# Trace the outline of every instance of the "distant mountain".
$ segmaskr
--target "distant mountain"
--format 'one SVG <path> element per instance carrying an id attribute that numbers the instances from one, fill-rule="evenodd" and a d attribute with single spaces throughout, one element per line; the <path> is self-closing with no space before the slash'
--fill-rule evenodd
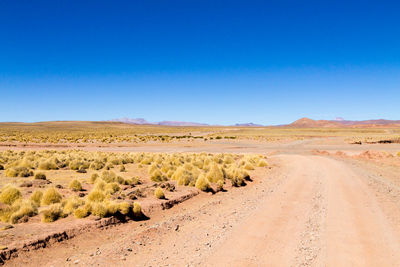
<path id="1" fill-rule="evenodd" d="M 117 119 L 113 119 L 109 121 L 120 122 L 121 122 L 129 124 L 140 124 L 138 125 L 147 124 L 154 124 L 154 123 L 149 122 L 142 118 L 135 118 L 137 119 L 129 118 L 121 118 Z"/>
<path id="2" fill-rule="evenodd" d="M 208 126 L 209 124 L 200 123 L 192 122 L 173 121 L 172 121 L 162 121 L 157 123 L 158 125 L 171 126 Z"/>
<path id="3" fill-rule="evenodd" d="M 115 122 L 120 122 L 130 124 L 144 125 L 147 124 L 154 125 L 173 126 L 208 126 L 208 124 L 192 122 L 172 121 L 151 122 L 149 122 L 142 118 L 118 118 L 120 119 L 115 119 L 109 120 Z"/>
<path id="4" fill-rule="evenodd" d="M 251 123 L 238 123 L 233 126 L 244 127 L 262 127 L 263 125 Z"/>
<path id="5" fill-rule="evenodd" d="M 302 118 L 286 126 L 298 128 L 327 128 L 340 127 L 359 128 L 363 128 L 386 127 L 400 127 L 400 120 L 387 120 L 383 119 L 373 120 L 353 121 L 349 120 L 345 120 L 342 118 L 337 118 L 334 120 L 315 120 L 308 118 Z"/>

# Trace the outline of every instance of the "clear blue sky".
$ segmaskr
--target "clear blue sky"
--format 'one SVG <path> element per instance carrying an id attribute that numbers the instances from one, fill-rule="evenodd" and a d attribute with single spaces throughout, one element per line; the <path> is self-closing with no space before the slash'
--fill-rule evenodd
<path id="1" fill-rule="evenodd" d="M 0 0 L 0 121 L 93 120 L 104 120 L 121 117 L 143 117 L 150 121 L 170 120 L 193 121 L 217 124 L 230 124 L 238 122 L 252 122 L 264 124 L 287 123 L 304 116 L 319 119 L 333 119 L 338 116 L 348 119 L 368 119 L 377 118 L 400 119 L 400 4 L 396 1 L 209 1 L 205 0 L 159 1 L 80 1 Z"/>

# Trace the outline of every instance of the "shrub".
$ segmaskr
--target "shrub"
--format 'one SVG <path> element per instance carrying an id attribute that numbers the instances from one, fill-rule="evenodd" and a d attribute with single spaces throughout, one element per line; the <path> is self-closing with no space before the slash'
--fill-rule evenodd
<path id="1" fill-rule="evenodd" d="M 21 192 L 16 188 L 10 185 L 7 186 L 6 185 L 0 194 L 0 202 L 6 204 L 11 205 L 17 200 L 21 198 L 22 196 Z"/>
<path id="2" fill-rule="evenodd" d="M 120 171 L 121 172 L 125 172 L 126 170 L 125 166 L 123 165 L 121 165 L 120 168 L 119 172 Z"/>
<path id="3" fill-rule="evenodd" d="M 15 210 L 12 214 L 9 220 L 10 223 L 16 223 L 21 219 L 25 217 L 31 217 L 38 214 L 38 210 L 36 206 L 32 201 L 26 200 L 20 200 L 16 202 L 13 205 L 12 209 Z"/>
<path id="4" fill-rule="evenodd" d="M 4 167 L 1 163 L 0 166 L 0 170 L 4 170 Z"/>
<path id="5" fill-rule="evenodd" d="M 82 190 L 82 186 L 80 182 L 78 180 L 74 179 L 74 180 L 70 182 L 69 187 L 71 190 L 76 191 L 74 192 L 80 191 Z"/>
<path id="6" fill-rule="evenodd" d="M 114 194 L 116 192 L 120 190 L 120 188 L 118 184 L 119 183 L 112 182 L 114 183 L 110 183 L 106 184 L 105 189 L 106 193 Z"/>
<path id="7" fill-rule="evenodd" d="M 90 178 L 90 183 L 93 183 L 91 184 L 95 183 L 95 182 L 99 177 L 100 176 L 96 173 L 93 173 Z"/>
<path id="8" fill-rule="evenodd" d="M 206 176 L 207 179 L 212 182 L 215 183 L 219 180 L 224 180 L 224 174 L 220 167 L 215 163 L 213 163 L 210 168 Z"/>
<path id="9" fill-rule="evenodd" d="M 56 163 L 51 161 L 52 160 L 45 160 L 47 161 L 43 161 L 39 163 L 38 168 L 40 170 L 54 170 L 58 169 L 57 165 Z"/>
<path id="10" fill-rule="evenodd" d="M 94 190 L 97 190 L 104 191 L 106 183 L 101 179 L 97 179 L 97 180 L 94 186 Z"/>
<path id="11" fill-rule="evenodd" d="M 29 168 L 23 167 L 10 167 L 5 170 L 5 175 L 9 177 L 26 177 L 33 176 L 33 172 L 28 169 Z"/>
<path id="12" fill-rule="evenodd" d="M 91 203 L 91 213 L 96 216 L 98 216 L 102 218 L 107 216 L 108 215 L 108 211 L 107 208 L 104 203 L 101 202 Z"/>
<path id="13" fill-rule="evenodd" d="M 111 171 L 103 171 L 102 174 L 102 178 L 104 181 L 108 183 L 113 182 L 115 181 L 116 177 L 115 173 Z"/>
<path id="14" fill-rule="evenodd" d="M 38 190 L 37 190 L 35 191 L 34 191 L 30 197 L 30 200 L 34 202 L 37 206 L 40 206 L 41 200 L 43 196 L 43 192 Z"/>
<path id="15" fill-rule="evenodd" d="M 105 166 L 103 162 L 99 161 L 94 161 L 96 162 L 92 162 L 89 167 L 90 169 L 95 170 L 99 170 L 103 168 L 105 167 L 103 166 Z"/>
<path id="16" fill-rule="evenodd" d="M 125 179 L 123 177 L 119 176 L 117 176 L 115 180 L 117 183 L 121 184 L 125 184 Z"/>
<path id="17" fill-rule="evenodd" d="M 94 202 L 101 202 L 105 199 L 105 195 L 99 190 L 95 190 L 91 191 L 88 195 L 88 200 Z"/>
<path id="18" fill-rule="evenodd" d="M 134 202 L 132 212 L 133 210 L 133 213 L 135 217 L 139 217 L 142 216 L 142 213 L 140 204 L 136 202 Z"/>
<path id="19" fill-rule="evenodd" d="M 62 198 L 61 194 L 54 188 L 53 187 L 49 187 L 42 196 L 41 205 L 48 205 L 57 203 L 61 202 Z"/>
<path id="20" fill-rule="evenodd" d="M 76 209 L 84 204 L 84 201 L 81 199 L 75 196 L 74 196 L 65 201 L 65 204 L 63 210 L 64 214 L 69 214 L 73 213 Z"/>
<path id="21" fill-rule="evenodd" d="M 108 214 L 109 215 L 115 215 L 119 210 L 120 204 L 117 203 L 113 201 L 109 201 L 105 202 L 105 203 Z"/>
<path id="22" fill-rule="evenodd" d="M 151 178 L 152 181 L 157 182 L 165 181 L 166 179 L 166 178 L 161 172 L 161 171 L 157 169 L 158 170 L 153 171 L 150 178 Z"/>
<path id="23" fill-rule="evenodd" d="M 254 170 L 254 167 L 251 163 L 247 162 L 243 167 L 244 169 L 249 170 Z"/>
<path id="24" fill-rule="evenodd" d="M 119 203 L 119 205 L 118 209 L 121 214 L 126 215 L 129 213 L 132 208 L 132 205 L 128 202 L 121 202 L 123 203 Z"/>
<path id="25" fill-rule="evenodd" d="M 83 218 L 87 217 L 90 213 L 90 207 L 89 205 L 85 205 L 85 206 L 78 207 L 74 212 L 74 216 L 77 218 Z"/>
<path id="26" fill-rule="evenodd" d="M 53 204 L 47 208 L 47 209 L 42 212 L 42 222 L 47 222 L 45 223 L 53 222 L 61 218 L 65 217 L 65 215 L 63 212 L 62 206 L 58 203 L 57 204 Z"/>
<path id="27" fill-rule="evenodd" d="M 42 180 L 46 180 L 47 177 L 46 176 L 44 173 L 38 172 L 40 173 L 36 173 L 34 177 L 35 179 Z"/>
<path id="28" fill-rule="evenodd" d="M 266 167 L 268 165 L 266 161 L 262 159 L 260 160 L 259 161 L 257 164 L 258 167 Z"/>
<path id="29" fill-rule="evenodd" d="M 165 199 L 165 195 L 162 189 L 158 187 L 154 192 L 155 197 L 159 199 Z"/>
<path id="30" fill-rule="evenodd" d="M 218 187 L 218 191 L 224 190 L 223 189 L 224 181 L 222 180 L 218 180 L 217 183 Z"/>
<path id="31" fill-rule="evenodd" d="M 210 190 L 210 185 L 209 181 L 205 176 L 204 174 L 201 174 L 196 181 L 195 186 L 197 188 L 203 191 L 207 191 Z"/>

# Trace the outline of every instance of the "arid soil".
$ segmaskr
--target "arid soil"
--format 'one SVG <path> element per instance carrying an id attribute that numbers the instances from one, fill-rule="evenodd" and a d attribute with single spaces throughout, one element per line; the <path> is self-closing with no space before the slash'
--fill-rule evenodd
<path id="1" fill-rule="evenodd" d="M 7 266 L 400 266 L 400 174 L 398 167 L 354 158 L 312 154 L 308 149 L 299 149 L 305 142 L 290 145 L 283 147 L 268 159 L 272 168 L 255 176 L 253 181 L 244 188 L 234 188 L 228 192 L 211 195 L 204 193 L 172 208 L 154 214 L 150 220 L 123 224 L 85 233 L 69 240 L 51 245 L 44 249 L 20 253 L 18 257 L 6 262 Z"/>

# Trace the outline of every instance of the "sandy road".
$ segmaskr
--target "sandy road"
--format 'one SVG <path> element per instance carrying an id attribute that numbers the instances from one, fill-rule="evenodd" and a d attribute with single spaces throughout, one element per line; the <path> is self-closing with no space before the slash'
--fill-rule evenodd
<path id="1" fill-rule="evenodd" d="M 23 255 L 7 263 L 14 266 L 28 265 L 57 266 L 69 265 L 132 266 L 325 266 L 400 266 L 400 227 L 390 220 L 382 207 L 383 203 L 376 196 L 367 177 L 345 162 L 321 156 L 303 155 L 279 155 L 274 157 L 281 167 L 279 171 L 274 177 L 267 177 L 248 188 L 191 200 L 166 212 L 161 216 L 152 220 L 139 231 L 137 223 L 124 225 L 73 239 L 46 249 Z"/>

